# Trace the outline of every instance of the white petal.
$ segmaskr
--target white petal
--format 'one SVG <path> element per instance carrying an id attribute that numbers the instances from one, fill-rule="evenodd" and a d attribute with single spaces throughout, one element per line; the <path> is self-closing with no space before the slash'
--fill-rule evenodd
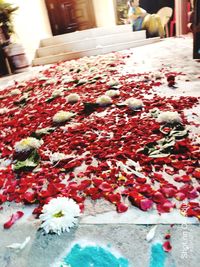
<path id="1" fill-rule="evenodd" d="M 22 243 L 13 243 L 10 245 L 6 246 L 6 247 L 14 249 L 20 249 L 20 250 L 24 249 L 27 244 L 28 244 L 30 240 L 30 236 L 28 237 L 26 237 L 25 241 Z"/>
<path id="2" fill-rule="evenodd" d="M 146 239 L 149 243 L 152 239 L 153 240 L 154 237 L 156 232 L 157 226 L 156 224 L 148 233 L 146 236 Z"/>

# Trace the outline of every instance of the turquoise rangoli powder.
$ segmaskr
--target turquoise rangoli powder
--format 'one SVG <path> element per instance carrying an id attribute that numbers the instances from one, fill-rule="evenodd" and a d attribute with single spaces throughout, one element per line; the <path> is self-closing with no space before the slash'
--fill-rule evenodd
<path id="1" fill-rule="evenodd" d="M 154 244 L 151 249 L 151 256 L 150 263 L 150 267 L 163 267 L 165 266 L 166 254 L 164 250 L 163 249 L 162 244 L 158 243 L 156 244 Z"/>
<path id="2" fill-rule="evenodd" d="M 67 256 L 65 257 L 63 263 L 65 263 L 59 267 L 65 266 L 76 267 L 128 267 L 128 260 L 122 257 L 118 258 L 115 256 L 109 251 L 101 247 L 97 246 L 88 246 L 82 247 L 78 244 L 76 244 L 71 250 Z"/>

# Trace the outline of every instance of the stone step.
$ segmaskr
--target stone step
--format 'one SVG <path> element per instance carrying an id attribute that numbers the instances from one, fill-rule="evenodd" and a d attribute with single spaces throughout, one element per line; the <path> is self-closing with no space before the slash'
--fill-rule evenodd
<path id="1" fill-rule="evenodd" d="M 89 29 L 81 31 L 78 31 L 70 33 L 59 35 L 41 40 L 40 43 L 40 47 L 43 47 L 55 45 L 63 43 L 71 42 L 86 38 L 97 38 L 95 37 L 110 35 L 120 33 L 128 32 L 132 32 L 132 29 L 130 24 L 126 25 L 120 25 L 109 27 L 102 27 Z"/>
<path id="2" fill-rule="evenodd" d="M 104 46 L 97 48 L 90 49 L 72 52 L 58 54 L 56 55 L 52 55 L 44 57 L 39 58 L 35 58 L 32 63 L 33 66 L 50 64 L 67 60 L 70 60 L 80 58 L 86 56 L 91 56 L 113 52 L 131 48 L 145 45 L 153 43 L 160 41 L 160 37 L 155 37 L 157 38 L 152 38 L 141 40 L 134 41 L 122 43 L 120 43 Z"/>
<path id="3" fill-rule="evenodd" d="M 65 43 L 55 45 L 46 47 L 42 47 L 36 50 L 36 57 L 43 57 L 51 55 L 55 55 L 68 52 L 78 51 L 92 49 L 97 48 L 100 46 L 106 46 L 123 42 L 123 43 L 140 40 L 144 40 L 146 38 L 146 34 L 145 31 L 139 31 L 135 32 L 128 32 L 113 34 L 111 35 L 101 36 L 90 38 L 83 38 L 76 41 Z"/>

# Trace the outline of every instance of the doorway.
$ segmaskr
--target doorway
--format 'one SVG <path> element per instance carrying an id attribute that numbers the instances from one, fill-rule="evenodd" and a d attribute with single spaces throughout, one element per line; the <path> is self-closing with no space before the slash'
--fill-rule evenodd
<path id="1" fill-rule="evenodd" d="M 58 35 L 66 33 L 73 32 L 77 30 L 83 30 L 96 27 L 95 17 L 94 13 L 93 4 L 91 0 L 45 0 L 46 5 L 50 22 L 53 35 Z"/>

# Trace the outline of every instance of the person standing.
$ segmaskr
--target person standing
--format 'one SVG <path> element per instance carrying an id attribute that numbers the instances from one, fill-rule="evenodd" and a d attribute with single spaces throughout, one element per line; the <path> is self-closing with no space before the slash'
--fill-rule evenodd
<path id="1" fill-rule="evenodd" d="M 159 15 L 155 14 L 148 14 L 143 8 L 139 7 L 139 0 L 131 0 L 129 1 L 128 2 L 129 9 L 128 14 L 128 18 L 132 25 L 132 27 L 133 31 L 146 30 L 147 38 L 152 37 L 161 36 L 159 37 L 164 37 L 165 33 Z"/>

